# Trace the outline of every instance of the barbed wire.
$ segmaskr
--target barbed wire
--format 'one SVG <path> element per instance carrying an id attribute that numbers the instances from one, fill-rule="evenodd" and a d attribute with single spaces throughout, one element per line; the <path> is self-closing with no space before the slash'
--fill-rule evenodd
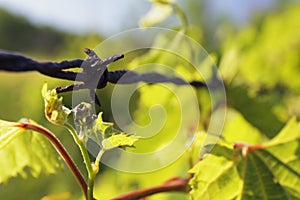
<path id="1" fill-rule="evenodd" d="M 140 74 L 131 70 L 124 70 L 108 71 L 107 65 L 108 65 L 124 57 L 123 53 L 119 55 L 114 55 L 103 60 L 102 61 L 93 50 L 86 48 L 83 50 L 88 56 L 88 58 L 84 60 L 80 59 L 69 60 L 65 60 L 61 62 L 40 62 L 19 54 L 14 53 L 2 50 L 0 50 L 0 70 L 12 72 L 21 72 L 36 71 L 47 76 L 55 78 L 80 82 L 65 86 L 60 86 L 56 88 L 57 93 L 61 93 L 75 90 L 88 89 L 90 90 L 90 96 L 94 99 L 96 104 L 101 105 L 99 100 L 95 92 L 95 89 L 100 89 L 106 87 L 107 83 L 118 84 L 129 84 L 141 82 L 144 82 L 148 84 L 161 83 L 172 83 L 176 85 L 190 85 L 196 88 L 201 88 L 206 87 L 206 83 L 199 81 L 194 81 L 188 82 L 178 77 L 170 77 L 154 72 Z M 69 70 L 73 68 L 82 68 L 81 72 L 74 72 Z"/>

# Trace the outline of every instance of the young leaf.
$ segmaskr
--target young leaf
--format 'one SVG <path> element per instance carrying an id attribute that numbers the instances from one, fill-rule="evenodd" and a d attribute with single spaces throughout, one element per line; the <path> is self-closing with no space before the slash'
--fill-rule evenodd
<path id="1" fill-rule="evenodd" d="M 20 175 L 25 178 L 29 169 L 30 174 L 35 177 L 42 173 L 48 174 L 52 174 L 56 172 L 57 168 L 61 166 L 58 156 L 48 141 L 41 135 L 32 131 L 22 129 L 15 126 L 18 123 L 13 123 L 4 121 L 0 121 L 0 164 L 1 168 L 0 173 L 0 183 L 4 183 L 8 181 L 9 178 L 16 177 Z"/>
<path id="2" fill-rule="evenodd" d="M 190 182 L 192 189 L 190 193 L 193 199 L 300 199 L 300 154 L 299 150 L 300 142 L 300 124 L 293 118 L 278 135 L 271 141 L 263 145 L 256 145 L 236 144 L 234 148 L 226 146 L 220 143 L 215 146 L 212 152 L 204 157 L 205 158 L 193 167 L 190 171 L 194 175 Z"/>
<path id="3" fill-rule="evenodd" d="M 138 139 L 136 136 L 131 135 L 127 135 L 126 133 L 118 131 L 113 128 L 113 123 L 105 122 L 103 121 L 102 116 L 102 112 L 100 112 L 96 120 L 94 126 L 93 130 L 94 128 L 93 134 L 90 135 L 91 140 L 92 139 L 104 149 L 107 150 L 112 149 L 118 147 L 132 147 L 134 144 Z"/>
<path id="4" fill-rule="evenodd" d="M 57 96 L 56 90 L 49 90 L 47 89 L 47 85 L 46 82 L 43 86 L 42 91 L 42 95 L 44 99 L 45 103 L 45 113 L 46 117 L 51 123 L 58 124 L 64 124 L 67 120 L 68 115 L 71 113 L 71 110 L 63 106 L 62 102 L 62 98 L 63 97 L 59 98 Z"/>
<path id="5" fill-rule="evenodd" d="M 139 139 L 135 136 L 131 135 L 127 135 L 124 133 L 120 133 L 120 134 L 110 136 L 112 137 L 107 138 L 102 141 L 102 145 L 105 150 L 109 150 L 118 147 L 133 147 L 134 143 Z"/>
<path id="6" fill-rule="evenodd" d="M 96 124 L 94 126 L 95 132 L 97 132 L 101 134 L 103 138 L 106 138 L 112 136 L 113 134 L 117 134 L 119 132 L 116 132 L 113 128 L 113 123 L 109 122 L 104 122 L 102 117 L 103 113 L 101 111 L 98 115 L 96 122 Z"/>

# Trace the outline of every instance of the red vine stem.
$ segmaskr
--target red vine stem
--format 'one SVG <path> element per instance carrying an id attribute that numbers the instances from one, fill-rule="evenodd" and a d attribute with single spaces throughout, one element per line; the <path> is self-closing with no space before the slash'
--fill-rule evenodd
<path id="1" fill-rule="evenodd" d="M 61 155 L 73 173 L 80 185 L 83 191 L 86 198 L 87 200 L 87 185 L 84 179 L 84 178 L 74 162 L 73 161 L 71 157 L 68 153 L 67 151 L 61 143 L 53 133 L 47 129 L 41 126 L 35 124 L 27 123 L 19 123 L 21 124 L 17 124 L 16 127 L 25 129 L 30 130 L 36 131 L 36 132 L 40 133 L 49 139 L 49 140 L 56 149 Z"/>
<path id="2" fill-rule="evenodd" d="M 174 191 L 179 192 L 187 192 L 191 189 L 188 186 L 188 181 L 189 183 L 190 176 L 186 178 L 180 178 L 178 177 L 172 178 L 166 181 L 162 184 L 160 185 L 147 188 L 134 191 L 128 193 L 112 199 L 110 200 L 134 200 L 143 199 L 144 197 L 152 195 L 157 193 Z"/>

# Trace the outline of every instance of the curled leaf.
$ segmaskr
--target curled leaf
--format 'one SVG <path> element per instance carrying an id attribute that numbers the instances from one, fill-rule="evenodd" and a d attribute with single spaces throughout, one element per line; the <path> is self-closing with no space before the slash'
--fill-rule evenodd
<path id="1" fill-rule="evenodd" d="M 102 117 L 103 113 L 101 111 L 98 115 L 96 122 L 94 126 L 94 128 L 95 132 L 96 132 L 102 135 L 103 138 L 106 138 L 118 133 L 117 131 L 113 129 L 113 123 L 109 122 L 104 122 Z"/>
<path id="2" fill-rule="evenodd" d="M 45 105 L 45 113 L 46 117 L 51 123 L 58 124 L 62 124 L 66 123 L 68 115 L 71 113 L 71 110 L 63 106 L 62 101 L 63 97 L 59 98 L 58 99 L 57 94 L 55 89 L 51 90 L 48 90 L 47 85 L 47 83 L 46 82 L 43 86 L 42 91 L 42 95 L 44 99 Z"/>

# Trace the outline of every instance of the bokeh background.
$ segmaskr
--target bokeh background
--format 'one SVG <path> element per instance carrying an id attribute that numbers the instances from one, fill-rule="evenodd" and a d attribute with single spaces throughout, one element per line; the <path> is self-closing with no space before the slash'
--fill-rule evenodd
<path id="1" fill-rule="evenodd" d="M 231 119 L 242 120 L 262 131 L 265 137 L 272 138 L 291 116 L 300 116 L 300 8 L 299 1 L 285 0 L 240 0 L 182 0 L 177 2 L 187 16 L 189 24 L 188 35 L 201 44 L 212 56 L 219 67 L 226 85 L 229 105 L 233 108 L 228 113 L 229 121 L 225 128 L 225 134 L 235 129 L 231 122 L 237 122 Z M 98 1 L 94 0 L 80 1 L 71 1 L 45 0 L 39 1 L 27 0 L 23 1 L 13 0 L 0 0 L 0 49 L 21 53 L 41 61 L 59 61 L 68 59 L 85 58 L 83 51 L 85 47 L 93 48 L 107 37 L 128 29 L 139 27 L 139 22 L 152 6 L 152 2 L 137 0 L 124 0 Z M 47 77 L 36 72 L 20 73 L 11 73 L 0 71 L 0 119 L 11 121 L 17 121 L 23 117 L 30 118 L 50 129 L 60 138 L 75 159 L 80 169 L 84 172 L 84 167 L 78 149 L 73 143 L 70 135 L 66 131 L 47 122 L 43 113 L 43 102 L 40 91 L 45 80 L 52 87 L 71 83 Z M 81 199 L 81 190 L 67 167 L 54 175 L 46 176 L 42 174 L 38 180 L 29 175 L 25 180 L 19 177 L 11 179 L 5 184 L 0 184 L 0 199 L 33 199 L 40 199 L 44 196 L 54 193 L 61 193 L 66 195 L 71 194 L 71 199 Z M 175 172 L 184 174 L 185 166 L 180 169 L 158 172 L 155 176 L 163 178 L 149 179 L 154 174 L 142 175 L 134 175 L 123 173 L 104 167 L 97 180 L 95 190 L 96 196 L 106 199 L 134 189 L 159 183 L 167 178 L 161 175 L 171 175 Z M 99 92 L 102 101 L 105 121 L 113 121 L 109 105 L 111 86 Z M 169 19 L 157 26 L 172 28 L 178 26 L 178 20 L 172 15 Z M 186 195 L 178 194 L 156 196 L 152 199 L 185 199 Z M 71 94 L 64 94 L 64 102 L 71 107 Z M 255 107 L 255 113 L 251 107 Z M 228 133 L 227 138 L 231 139 Z"/>

